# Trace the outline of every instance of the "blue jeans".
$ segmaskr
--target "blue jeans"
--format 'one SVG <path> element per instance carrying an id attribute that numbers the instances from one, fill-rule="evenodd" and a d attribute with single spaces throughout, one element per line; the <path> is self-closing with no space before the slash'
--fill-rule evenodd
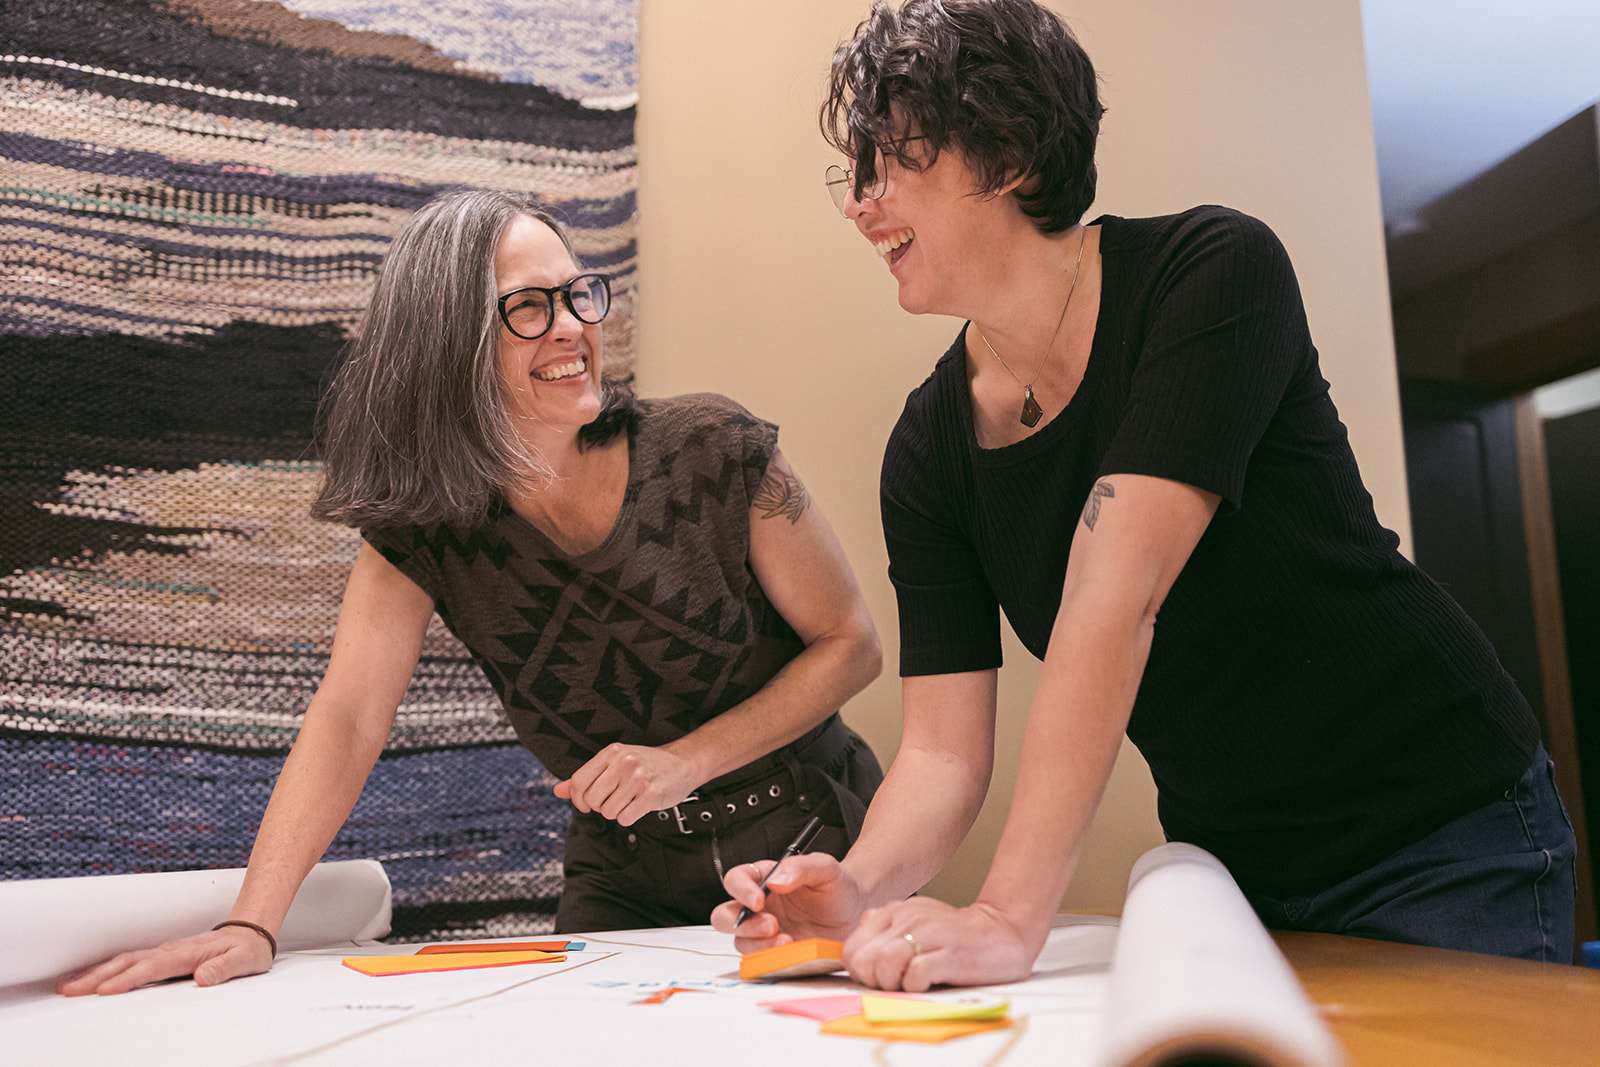
<path id="1" fill-rule="evenodd" d="M 1566 964 L 1573 960 L 1576 844 L 1573 830 L 1554 783 L 1552 761 L 1541 745 L 1528 771 L 1492 803 L 1464 815 L 1365 870 L 1309 895 L 1275 898 L 1252 894 L 1249 899 L 1267 927 L 1335 933 Z"/>

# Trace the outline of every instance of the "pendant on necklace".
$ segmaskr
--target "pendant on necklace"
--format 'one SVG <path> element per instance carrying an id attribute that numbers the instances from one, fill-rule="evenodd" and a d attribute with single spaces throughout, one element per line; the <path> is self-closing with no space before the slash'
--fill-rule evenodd
<path id="1" fill-rule="evenodd" d="M 1025 426 L 1031 428 L 1037 425 L 1043 414 L 1043 410 L 1035 399 L 1031 385 L 1026 385 L 1024 400 L 1019 418 L 1021 423 Z"/>

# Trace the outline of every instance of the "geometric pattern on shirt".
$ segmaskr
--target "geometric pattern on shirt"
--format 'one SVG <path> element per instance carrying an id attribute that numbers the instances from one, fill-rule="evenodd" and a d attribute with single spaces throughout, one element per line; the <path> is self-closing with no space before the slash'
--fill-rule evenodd
<path id="1" fill-rule="evenodd" d="M 717 410 L 714 418 L 687 429 L 670 442 L 641 430 L 631 525 L 613 565 L 592 572 L 544 554 L 520 551 L 507 536 L 517 520 L 491 521 L 467 533 L 440 528 L 416 532 L 412 547 L 430 553 L 439 573 L 471 572 L 471 588 L 490 591 L 504 602 L 490 633 L 463 635 L 529 747 L 553 770 L 577 766 L 614 740 L 659 744 L 693 730 L 716 711 L 735 705 L 760 687 L 742 676 L 760 646 L 771 657 L 775 641 L 786 659 L 798 649 L 798 639 L 762 595 L 739 602 L 724 583 L 696 583 L 679 563 L 720 536 L 734 509 L 745 513 L 744 488 L 764 470 L 768 456 L 731 445 L 764 424 L 738 411 Z"/>
<path id="2" fill-rule="evenodd" d="M 484 658 L 485 669 L 510 710 L 533 716 L 542 754 L 556 749 L 568 759 L 582 762 L 612 742 L 649 733 L 658 721 L 670 728 L 673 737 L 689 732 L 705 719 L 704 707 L 713 702 L 728 706 L 749 695 L 733 692 L 731 680 L 750 653 L 747 621 L 740 611 L 726 633 L 721 630 L 722 603 L 714 601 L 696 619 L 682 619 L 687 588 L 663 600 L 655 599 L 655 575 L 627 589 L 621 581 L 624 564 L 593 575 L 547 558 L 529 562 L 548 577 L 525 587 L 530 603 L 516 605 L 515 612 L 528 626 L 493 635 L 494 643 L 505 650 L 504 658 Z M 680 680 L 676 687 L 667 686 L 666 667 Z"/>

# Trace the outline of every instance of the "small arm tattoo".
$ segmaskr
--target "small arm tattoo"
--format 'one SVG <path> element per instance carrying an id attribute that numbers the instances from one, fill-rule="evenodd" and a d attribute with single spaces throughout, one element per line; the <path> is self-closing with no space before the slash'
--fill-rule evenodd
<path id="1" fill-rule="evenodd" d="M 1097 481 L 1093 487 L 1086 501 L 1081 517 L 1085 526 L 1092 531 L 1099 517 L 1103 498 L 1115 498 L 1114 486 L 1108 481 L 1102 479 Z"/>
<path id="2" fill-rule="evenodd" d="M 809 495 L 802 482 L 788 471 L 769 470 L 757 489 L 751 502 L 767 519 L 779 516 L 788 518 L 791 524 L 797 523 L 809 505 Z"/>

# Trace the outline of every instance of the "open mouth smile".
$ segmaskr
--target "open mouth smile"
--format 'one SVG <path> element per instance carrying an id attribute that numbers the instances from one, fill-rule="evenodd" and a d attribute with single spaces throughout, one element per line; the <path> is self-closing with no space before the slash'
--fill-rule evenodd
<path id="1" fill-rule="evenodd" d="M 586 375 L 588 370 L 588 363 L 585 357 L 579 356 L 569 360 L 543 366 L 533 371 L 531 375 L 535 380 L 547 383 L 555 383 L 580 378 Z"/>
<path id="2" fill-rule="evenodd" d="M 905 227 L 873 242 L 874 247 L 878 254 L 883 257 L 888 265 L 892 268 L 905 256 L 915 238 L 914 230 Z"/>
<path id="3" fill-rule="evenodd" d="M 532 373 L 534 381 L 549 382 L 564 382 L 576 378 L 580 378 L 589 372 L 589 360 L 580 355 L 558 363 L 548 363 Z"/>

